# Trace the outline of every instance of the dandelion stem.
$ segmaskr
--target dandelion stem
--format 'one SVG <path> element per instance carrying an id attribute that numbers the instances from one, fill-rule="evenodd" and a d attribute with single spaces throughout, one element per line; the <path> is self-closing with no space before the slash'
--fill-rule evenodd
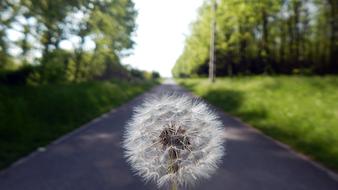
<path id="1" fill-rule="evenodd" d="M 176 157 L 175 157 L 171 154 L 169 154 L 169 164 L 168 171 L 169 173 L 173 173 L 177 172 L 175 166 Z M 171 182 L 171 190 L 177 190 L 177 186 L 176 181 L 172 179 Z M 174 149 L 173 151 L 176 153 L 176 152 Z"/>
<path id="2" fill-rule="evenodd" d="M 172 187 L 171 185 L 171 190 L 177 190 L 177 186 L 175 181 L 173 179 L 172 181 L 172 185 L 171 183 Z"/>

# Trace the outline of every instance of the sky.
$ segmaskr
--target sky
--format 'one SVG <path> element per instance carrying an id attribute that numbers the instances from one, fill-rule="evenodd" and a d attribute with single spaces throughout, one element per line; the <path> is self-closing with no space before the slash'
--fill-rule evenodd
<path id="1" fill-rule="evenodd" d="M 138 15 L 136 20 L 137 28 L 133 38 L 135 42 L 134 48 L 129 56 L 122 58 L 122 63 L 130 65 L 135 68 L 148 71 L 157 71 L 164 77 L 171 77 L 171 70 L 176 61 L 183 51 L 185 39 L 190 32 L 190 25 L 197 17 L 198 8 L 201 6 L 204 0 L 134 0 L 135 6 L 138 12 Z M 62 40 L 59 47 L 72 51 L 80 39 L 76 35 L 67 40 Z M 15 30 L 9 30 L 8 32 L 10 40 L 15 41 L 23 37 L 23 34 Z M 94 49 L 95 45 L 91 40 L 86 40 L 85 48 L 89 50 Z M 15 47 L 11 47 L 10 51 L 12 55 L 19 55 L 21 51 L 20 48 Z M 41 52 L 36 51 L 31 52 L 32 58 L 41 56 Z M 81 15 L 74 15 L 77 19 L 81 19 Z M 23 29 L 17 28 L 18 31 Z"/>
<path id="2" fill-rule="evenodd" d="M 189 34 L 190 30 L 190 25 L 197 17 L 198 8 L 202 5 L 203 0 L 133 0 L 138 11 L 138 15 L 136 22 L 138 26 L 134 37 L 135 45 L 131 55 L 122 59 L 122 64 L 128 64 L 135 68 L 150 71 L 156 71 L 160 72 L 161 76 L 167 77 L 171 77 L 171 70 L 183 50 L 184 46 L 185 36 Z"/>

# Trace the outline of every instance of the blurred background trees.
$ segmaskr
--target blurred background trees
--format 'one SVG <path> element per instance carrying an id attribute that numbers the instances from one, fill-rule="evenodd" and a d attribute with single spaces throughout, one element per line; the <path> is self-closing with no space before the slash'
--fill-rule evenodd
<path id="1" fill-rule="evenodd" d="M 20 84 L 33 83 L 31 84 L 52 83 L 77 82 L 92 80 L 102 80 L 114 78 L 132 78 L 133 72 L 121 65 L 120 58 L 128 53 L 128 49 L 132 48 L 133 44 L 132 35 L 136 27 L 135 20 L 137 13 L 131 0 L 18 0 L 1 0 L 0 5 L 0 83 Z M 144 77 L 147 73 L 140 71 Z"/>
<path id="2" fill-rule="evenodd" d="M 0 145 L 0 170 L 13 162 L 39 147 L 44 146 L 60 136 L 73 130 L 96 117 L 117 107 L 156 85 L 159 77 L 158 72 L 147 72 L 121 64 L 121 58 L 129 53 L 134 43 L 132 39 L 136 27 L 135 20 L 137 13 L 131 0 L 0 0 Z"/>
<path id="3" fill-rule="evenodd" d="M 338 1 L 333 0 L 222 0 L 218 3 L 217 14 L 216 53 L 216 75 L 220 76 L 229 75 L 256 74 L 327 74 L 338 73 Z M 172 71 L 175 77 L 207 75 L 208 71 L 209 53 L 209 46 L 211 14 L 211 1 L 206 1 L 199 11 L 199 18 L 191 25 L 191 34 L 187 37 L 184 51 L 177 61 Z"/>

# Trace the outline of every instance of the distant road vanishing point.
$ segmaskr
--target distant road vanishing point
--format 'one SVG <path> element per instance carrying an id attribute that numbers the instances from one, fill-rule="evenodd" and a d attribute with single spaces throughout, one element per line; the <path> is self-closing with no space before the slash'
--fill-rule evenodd
<path id="1" fill-rule="evenodd" d="M 139 96 L 128 103 L 96 119 L 76 130 L 64 136 L 45 147 L 20 160 L 8 168 L 0 172 L 0 190 L 130 190 L 157 189 L 153 184 L 144 184 L 141 178 L 134 175 L 124 158 L 121 143 L 125 123 L 131 117 L 134 107 L 142 102 L 144 98 L 152 94 L 158 94 L 164 91 L 173 91 L 177 93 L 192 95 L 170 80 Z M 211 179 L 200 182 L 194 189 L 227 190 L 338 190 L 338 175 L 311 161 L 281 144 L 264 135 L 235 118 L 230 116 L 215 108 L 219 114 L 225 126 L 225 133 L 227 138 L 226 149 L 226 155 L 218 171 Z"/>

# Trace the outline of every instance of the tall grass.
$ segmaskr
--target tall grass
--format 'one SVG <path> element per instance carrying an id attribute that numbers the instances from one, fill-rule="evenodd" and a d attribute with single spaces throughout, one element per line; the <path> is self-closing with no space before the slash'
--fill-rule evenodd
<path id="1" fill-rule="evenodd" d="M 287 144 L 334 169 L 338 170 L 338 76 L 316 77 L 305 77 L 295 76 L 291 77 L 283 76 L 274 77 L 260 76 L 255 77 L 219 78 L 215 84 L 210 84 L 207 79 L 193 79 L 179 80 L 179 83 L 216 105 L 228 112 L 241 118 L 267 134 Z"/>
<path id="2" fill-rule="evenodd" d="M 29 86 L 0 86 L 0 168 L 5 167 L 18 158 L 30 152 L 36 148 L 44 145 L 56 138 L 78 127 L 82 124 L 117 106 L 129 100 L 136 95 L 150 88 L 155 83 L 149 82 L 133 82 L 131 83 L 119 81 L 113 82 L 94 82 L 78 84 L 59 85 Z"/>

